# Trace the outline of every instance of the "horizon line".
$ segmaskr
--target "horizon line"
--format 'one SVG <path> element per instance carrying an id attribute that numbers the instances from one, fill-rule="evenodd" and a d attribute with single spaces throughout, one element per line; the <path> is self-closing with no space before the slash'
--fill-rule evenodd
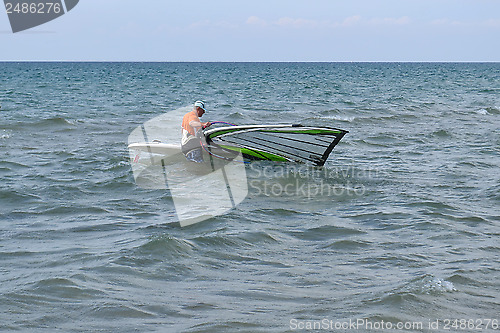
<path id="1" fill-rule="evenodd" d="M 283 60 L 249 61 L 240 61 L 218 60 L 211 61 L 207 60 L 191 61 L 193 60 L 164 60 L 166 61 L 158 60 L 0 60 L 0 63 L 347 63 L 421 63 L 500 63 L 500 60 L 496 61 L 491 61 L 471 60 L 473 61 L 461 60 L 452 61 L 446 60 L 438 60 L 422 61 L 416 60 L 392 61 L 388 60 L 380 61 L 376 60 L 372 61 L 333 61 L 289 60 L 291 61 Z"/>

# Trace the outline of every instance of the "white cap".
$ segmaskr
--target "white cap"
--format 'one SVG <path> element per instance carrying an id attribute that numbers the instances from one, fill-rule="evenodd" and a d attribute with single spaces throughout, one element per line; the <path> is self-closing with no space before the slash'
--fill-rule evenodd
<path id="1" fill-rule="evenodd" d="M 206 111 L 205 108 L 205 103 L 202 101 L 196 101 L 194 104 L 195 107 L 199 107 L 205 111 Z"/>

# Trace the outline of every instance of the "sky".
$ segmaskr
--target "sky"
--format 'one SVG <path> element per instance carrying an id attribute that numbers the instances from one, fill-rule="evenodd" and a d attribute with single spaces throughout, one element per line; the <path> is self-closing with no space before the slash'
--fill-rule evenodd
<path id="1" fill-rule="evenodd" d="M 81 0 L 75 8 L 57 19 L 26 31 L 13 34 L 4 8 L 0 8 L 0 61 L 253 61 L 325 61 L 329 62 L 456 61 L 500 61 L 500 0 L 259 0 L 245 1 L 231 0 Z"/>

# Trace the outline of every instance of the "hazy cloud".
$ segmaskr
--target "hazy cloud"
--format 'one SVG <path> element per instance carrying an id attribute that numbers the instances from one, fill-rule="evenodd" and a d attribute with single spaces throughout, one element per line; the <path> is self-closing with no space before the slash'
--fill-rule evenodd
<path id="1" fill-rule="evenodd" d="M 368 24 L 373 25 L 406 25 L 411 23 L 411 19 L 406 16 L 402 16 L 404 17 L 396 18 L 375 18 L 368 20 Z"/>
<path id="2" fill-rule="evenodd" d="M 353 16 L 345 18 L 341 24 L 339 25 L 342 26 L 346 27 L 350 26 L 353 26 L 359 23 L 362 19 L 362 17 L 358 15 L 354 16 Z"/>
<path id="3" fill-rule="evenodd" d="M 301 18 L 297 18 L 283 17 L 276 21 L 274 24 L 282 27 L 309 28 L 314 28 L 327 25 L 327 23 L 314 20 L 310 20 Z"/>
<path id="4" fill-rule="evenodd" d="M 264 20 L 256 16 L 251 16 L 246 20 L 246 24 L 250 25 L 261 26 L 267 26 L 267 22 Z"/>
<path id="5" fill-rule="evenodd" d="M 359 15 L 354 15 L 346 18 L 340 21 L 336 21 L 318 20 L 302 18 L 284 17 L 270 21 L 265 20 L 256 16 L 251 16 L 246 20 L 246 24 L 255 26 L 266 27 L 300 28 L 335 28 L 344 27 L 367 26 L 407 25 L 412 23 L 412 20 L 407 16 L 396 18 L 374 18 L 366 19 Z"/>

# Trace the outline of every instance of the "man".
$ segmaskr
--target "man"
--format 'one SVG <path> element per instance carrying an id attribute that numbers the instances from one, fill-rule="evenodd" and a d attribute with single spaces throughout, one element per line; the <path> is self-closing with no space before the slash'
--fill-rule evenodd
<path id="1" fill-rule="evenodd" d="M 198 163 L 202 163 L 203 161 L 202 149 L 201 145 L 204 139 L 202 130 L 211 125 L 210 121 L 202 123 L 199 118 L 206 112 L 204 102 L 200 101 L 196 101 L 192 111 L 188 112 L 183 118 L 182 123 L 182 128 L 181 149 L 188 160 Z"/>

